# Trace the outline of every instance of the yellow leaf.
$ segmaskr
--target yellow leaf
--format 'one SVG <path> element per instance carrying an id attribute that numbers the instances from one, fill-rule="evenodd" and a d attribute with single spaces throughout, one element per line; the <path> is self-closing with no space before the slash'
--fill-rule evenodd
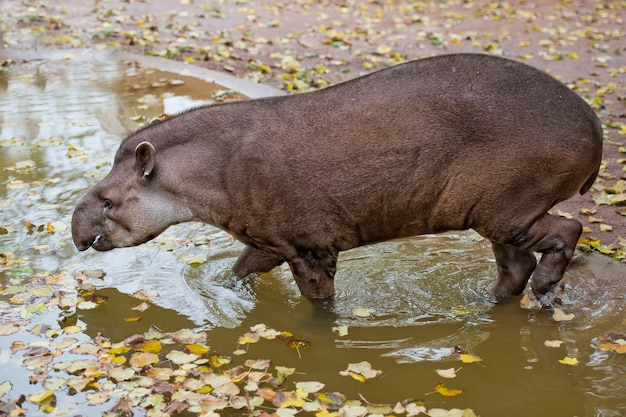
<path id="1" fill-rule="evenodd" d="M 49 390 L 47 391 L 46 391 L 35 394 L 32 395 L 27 398 L 29 402 L 36 404 L 39 404 L 49 398 L 55 394 L 55 390 Z"/>
<path id="2" fill-rule="evenodd" d="M 305 403 L 305 399 L 297 395 L 297 393 L 292 391 L 290 392 L 284 392 L 280 391 L 276 393 L 276 394 L 272 402 L 275 406 L 280 408 L 295 407 L 300 407 Z"/>
<path id="3" fill-rule="evenodd" d="M 115 345 L 110 348 L 109 353 L 113 355 L 119 355 L 128 352 L 131 348 L 121 343 Z"/>
<path id="4" fill-rule="evenodd" d="M 83 330 L 81 326 L 75 325 L 73 326 L 68 326 L 63 329 L 66 334 L 73 334 L 81 332 Z"/>
<path id="5" fill-rule="evenodd" d="M 160 353 L 162 349 L 162 345 L 160 341 L 153 339 L 149 340 L 147 340 L 144 342 L 135 347 L 135 350 L 143 352 L 145 352 Z"/>
<path id="6" fill-rule="evenodd" d="M 445 387 L 443 383 L 439 383 L 434 387 L 435 391 L 444 396 L 456 396 L 462 393 L 464 391 L 461 389 L 450 389 Z"/>
<path id="7" fill-rule="evenodd" d="M 483 360 L 480 357 L 473 355 L 465 353 L 461 353 L 460 355 L 459 353 L 459 359 L 464 363 L 470 363 L 479 362 Z"/>
<path id="8" fill-rule="evenodd" d="M 185 253 L 178 256 L 178 259 L 190 265 L 199 265 L 203 263 L 207 262 L 207 256 L 205 253 L 189 254 Z"/>
<path id="9" fill-rule="evenodd" d="M 209 347 L 204 344 L 200 343 L 196 343 L 194 344 L 190 344 L 186 345 L 186 348 L 192 353 L 200 356 L 210 351 L 210 347 Z"/>
<path id="10" fill-rule="evenodd" d="M 126 357 L 122 356 L 112 356 L 110 355 L 111 360 L 115 363 L 119 365 L 123 365 L 125 364 L 127 360 Z"/>
<path id="11" fill-rule="evenodd" d="M 140 316 L 136 316 L 138 317 L 134 317 L 124 318 L 125 323 L 126 322 L 137 322 L 141 320 L 143 318 Z"/>
<path id="12" fill-rule="evenodd" d="M 258 342 L 260 338 L 259 334 L 249 332 L 238 338 L 237 343 L 240 345 L 249 344 Z"/>
<path id="13" fill-rule="evenodd" d="M 576 365 L 580 362 L 577 359 L 577 358 L 566 356 L 566 357 L 560 360 L 559 359 L 559 363 L 569 365 Z"/>
<path id="14" fill-rule="evenodd" d="M 217 368 L 230 363 L 231 362 L 231 358 L 217 354 L 215 354 L 210 357 L 210 362 L 213 367 Z"/>

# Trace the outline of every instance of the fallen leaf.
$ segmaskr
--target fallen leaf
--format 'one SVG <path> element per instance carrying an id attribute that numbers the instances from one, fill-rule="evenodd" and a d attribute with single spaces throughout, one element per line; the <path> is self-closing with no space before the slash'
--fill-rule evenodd
<path id="1" fill-rule="evenodd" d="M 308 393 L 315 393 L 322 389 L 325 385 L 323 383 L 315 381 L 308 381 L 306 382 L 297 382 L 296 384 L 296 388 L 300 389 Z"/>
<path id="2" fill-rule="evenodd" d="M 140 303 L 142 304 L 140 304 L 136 306 L 131 309 L 137 311 L 142 312 L 149 308 L 149 305 L 145 302 Z"/>
<path id="3" fill-rule="evenodd" d="M 456 372 L 455 368 L 449 368 L 447 369 L 436 369 L 435 372 L 440 376 L 444 378 L 455 378 L 456 376 Z"/>
<path id="4" fill-rule="evenodd" d="M 350 363 L 347 369 L 339 372 L 340 375 L 345 376 L 350 376 L 354 379 L 360 382 L 364 382 L 368 379 L 374 378 L 382 373 L 382 371 L 373 369 L 371 364 L 367 361 L 363 361 L 358 363 Z"/>
<path id="5" fill-rule="evenodd" d="M 555 308 L 552 317 L 553 320 L 558 321 L 569 321 L 573 320 L 575 316 L 574 313 L 565 314 L 560 308 Z"/>
<path id="6" fill-rule="evenodd" d="M 272 401 L 273 405 L 279 408 L 296 407 L 300 407 L 305 403 L 305 398 L 301 397 L 297 392 L 292 391 L 286 392 L 281 391 L 277 392 Z"/>
<path id="7" fill-rule="evenodd" d="M 199 358 L 199 356 L 192 353 L 188 354 L 177 350 L 171 350 L 166 356 L 166 358 L 175 364 L 180 365 L 193 362 Z"/>
<path id="8" fill-rule="evenodd" d="M 179 254 L 178 259 L 190 265 L 199 265 L 204 263 L 207 262 L 208 258 L 206 253 L 198 253 L 194 254 Z"/>
<path id="9" fill-rule="evenodd" d="M 559 360 L 559 364 L 560 363 L 568 365 L 576 365 L 580 362 L 576 359 L 578 358 L 572 357 L 567 356 L 562 359 Z"/>
<path id="10" fill-rule="evenodd" d="M 376 310 L 373 308 L 356 308 L 352 310 L 353 315 L 357 317 L 363 318 L 367 318 L 374 314 Z"/>
<path id="11" fill-rule="evenodd" d="M 435 391 L 444 396 L 456 396 L 462 393 L 465 390 L 459 389 L 450 389 L 446 387 L 445 387 L 443 383 L 439 383 L 434 387 Z"/>
<path id="12" fill-rule="evenodd" d="M 55 394 L 55 390 L 49 390 L 41 392 L 28 396 L 27 399 L 28 401 L 35 404 L 38 404 L 53 396 Z"/>
<path id="13" fill-rule="evenodd" d="M 544 345 L 547 347 L 557 348 L 561 346 L 564 342 L 560 340 L 546 340 L 545 342 L 544 340 Z"/>
<path id="14" fill-rule="evenodd" d="M 0 384 L 0 398 L 1 398 L 10 392 L 12 388 L 12 384 L 8 381 L 6 381 Z"/>
<path id="15" fill-rule="evenodd" d="M 182 329 L 178 331 L 173 333 L 165 333 L 164 336 L 165 337 L 171 338 L 176 341 L 183 344 L 187 344 L 202 343 L 206 341 L 206 333 L 202 332 L 198 332 L 188 329 Z"/>
<path id="16" fill-rule="evenodd" d="M 210 351 L 210 347 L 209 347 L 202 343 L 196 343 L 194 344 L 187 344 L 185 347 L 192 353 L 200 356 Z"/>
<path id="17" fill-rule="evenodd" d="M 140 369 L 144 368 L 151 365 L 159 362 L 159 358 L 157 354 L 149 352 L 143 352 L 141 353 L 135 353 L 131 356 L 130 360 L 130 364 L 133 368 Z"/>
<path id="18" fill-rule="evenodd" d="M 463 353 L 459 354 L 459 359 L 464 363 L 473 363 L 483 361 L 480 357 L 466 353 Z"/>
<path id="19" fill-rule="evenodd" d="M 95 393 L 90 393 L 86 395 L 88 402 L 89 405 L 95 405 L 102 404 L 106 402 L 110 399 L 112 395 L 112 391 L 103 391 Z"/>
<path id="20" fill-rule="evenodd" d="M 341 393 L 337 392 L 330 393 L 322 393 L 317 395 L 316 398 L 325 408 L 332 410 L 338 410 L 343 404 L 347 399 L 345 395 Z"/>

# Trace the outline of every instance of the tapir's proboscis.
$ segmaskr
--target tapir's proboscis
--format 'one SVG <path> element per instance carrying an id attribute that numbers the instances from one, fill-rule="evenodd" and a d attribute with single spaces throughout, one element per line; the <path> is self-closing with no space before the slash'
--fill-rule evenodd
<path id="1" fill-rule="evenodd" d="M 499 300 L 522 294 L 532 274 L 531 287 L 538 299 L 549 305 L 562 290 L 562 279 L 582 230 L 580 222 L 547 213 L 556 204 L 590 188 L 596 177 L 601 161 L 603 132 L 599 119 L 585 101 L 561 82 L 541 71 L 509 59 L 478 54 L 456 54 L 428 58 L 405 63 L 314 92 L 197 107 L 148 126 L 125 138 L 117 151 L 111 171 L 79 201 L 72 219 L 73 240 L 80 251 L 92 247 L 99 251 L 138 245 L 155 237 L 171 225 L 188 221 L 201 221 L 227 231 L 246 246 L 232 269 L 238 277 L 267 272 L 286 261 L 302 294 L 311 298 L 332 297 L 338 252 L 395 238 L 471 228 L 491 241 L 499 275 L 492 291 Z"/>

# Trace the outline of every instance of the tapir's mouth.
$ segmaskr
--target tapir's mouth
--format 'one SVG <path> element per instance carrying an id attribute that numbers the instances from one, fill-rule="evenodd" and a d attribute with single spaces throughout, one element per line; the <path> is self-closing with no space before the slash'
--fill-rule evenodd
<path id="1" fill-rule="evenodd" d="M 107 251 L 112 249 L 116 246 L 113 245 L 106 239 L 101 235 L 97 235 L 94 239 L 90 246 L 94 249 L 98 251 Z"/>
<path id="2" fill-rule="evenodd" d="M 84 251 L 90 248 L 99 251 L 107 251 L 113 248 L 113 246 L 105 240 L 102 235 L 97 235 L 90 241 L 76 242 L 76 246 L 80 251 Z"/>

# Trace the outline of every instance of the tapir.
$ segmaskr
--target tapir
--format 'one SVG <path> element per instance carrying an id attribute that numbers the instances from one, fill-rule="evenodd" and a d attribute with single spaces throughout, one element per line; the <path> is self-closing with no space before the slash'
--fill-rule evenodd
<path id="1" fill-rule="evenodd" d="M 246 246 L 232 268 L 238 278 L 267 271 L 287 261 L 302 295 L 312 298 L 332 297 L 338 252 L 391 239 L 471 228 L 490 241 L 495 255 L 498 276 L 492 291 L 501 300 L 521 294 L 530 280 L 533 293 L 550 304 L 561 290 L 564 271 L 572 257 L 583 226 L 576 220 L 552 215 L 548 211 L 557 203 L 589 190 L 596 178 L 601 160 L 603 134 L 600 121 L 588 104 L 560 81 L 535 68 L 513 60 L 481 54 L 449 54 L 407 62 L 313 92 L 198 107 L 144 127 L 123 140 L 116 153 L 111 171 L 79 200 L 72 218 L 72 237 L 79 251 L 93 248 L 99 251 L 138 245 L 156 237 L 170 225 L 197 220 L 225 230 Z"/>

